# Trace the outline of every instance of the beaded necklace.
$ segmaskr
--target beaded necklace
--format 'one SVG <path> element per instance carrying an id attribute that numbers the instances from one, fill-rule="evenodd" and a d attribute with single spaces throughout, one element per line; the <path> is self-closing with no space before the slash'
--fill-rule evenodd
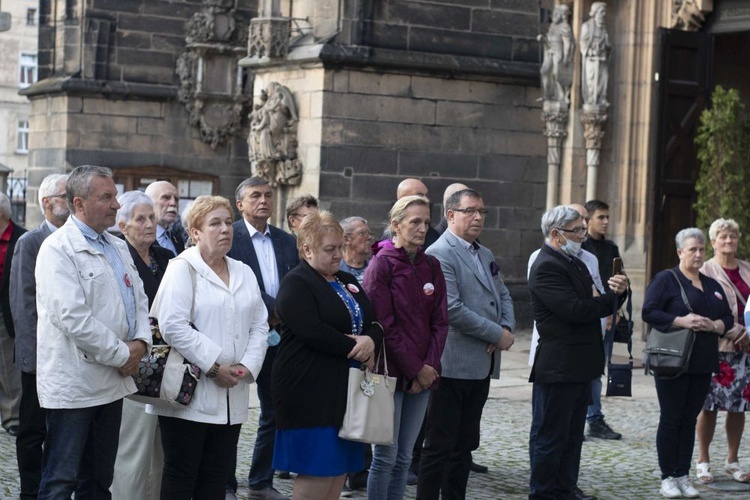
<path id="1" fill-rule="evenodd" d="M 362 333 L 363 321 L 362 311 L 358 303 L 351 294 L 344 284 L 336 277 L 335 281 L 329 282 L 336 293 L 345 305 L 350 315 L 353 335 L 358 335 Z"/>

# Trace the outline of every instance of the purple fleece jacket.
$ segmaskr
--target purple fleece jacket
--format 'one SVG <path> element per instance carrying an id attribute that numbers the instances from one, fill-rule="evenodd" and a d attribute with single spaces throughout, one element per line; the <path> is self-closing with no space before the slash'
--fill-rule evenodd
<path id="1" fill-rule="evenodd" d="M 448 330 L 447 293 L 443 272 L 437 259 L 424 253 L 420 247 L 412 265 L 404 248 L 396 248 L 391 241 L 384 240 L 373 245 L 373 258 L 365 271 L 364 288 L 374 308 L 377 320 L 383 325 L 385 332 L 384 340 L 388 361 L 389 375 L 399 377 L 398 389 L 408 388 L 424 365 L 428 365 L 441 372 L 440 360 L 444 348 Z M 437 388 L 439 379 L 430 388 Z"/>

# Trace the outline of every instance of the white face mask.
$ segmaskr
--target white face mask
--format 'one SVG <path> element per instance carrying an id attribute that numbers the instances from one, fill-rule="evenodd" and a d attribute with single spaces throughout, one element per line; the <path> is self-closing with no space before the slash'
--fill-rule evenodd
<path id="1" fill-rule="evenodd" d="M 561 246 L 561 250 L 565 253 L 571 256 L 577 257 L 581 251 L 581 247 L 582 243 L 573 241 L 569 239 L 563 235 L 563 237 L 566 241 L 566 244 Z"/>

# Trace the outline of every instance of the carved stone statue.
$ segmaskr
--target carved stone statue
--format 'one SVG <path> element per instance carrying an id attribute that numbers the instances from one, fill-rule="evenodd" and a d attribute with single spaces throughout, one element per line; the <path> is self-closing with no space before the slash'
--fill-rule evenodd
<path id="1" fill-rule="evenodd" d="M 605 26 L 606 4 L 602 2 L 593 2 L 589 13 L 590 19 L 582 24 L 580 47 L 582 58 L 582 70 L 581 74 L 582 88 L 582 94 L 584 105 L 601 106 L 605 107 L 609 105 L 606 98 L 608 82 L 608 61 L 611 48 Z"/>
<path id="2" fill-rule="evenodd" d="M 261 94 L 261 103 L 255 105 L 253 110 L 249 117 L 251 130 L 248 139 L 253 174 L 268 180 L 272 186 L 298 184 L 301 179 L 302 167 L 297 157 L 297 127 L 299 120 L 293 98 L 288 88 L 276 82 L 272 82 Z"/>
<path id="3" fill-rule="evenodd" d="M 563 102 L 569 105 L 570 99 L 570 88 L 572 84 L 573 72 L 573 55 L 575 47 L 575 42 L 569 22 L 570 10 L 568 6 L 564 4 L 555 6 L 552 16 L 552 23 L 546 35 L 539 34 L 536 39 L 544 44 L 544 53 L 543 62 L 540 70 L 542 86 L 542 100 Z"/>
<path id="4" fill-rule="evenodd" d="M 685 31 L 699 31 L 702 27 L 705 20 L 705 16 L 696 0 L 674 0 L 673 7 L 673 20 L 672 29 L 679 29 Z"/>

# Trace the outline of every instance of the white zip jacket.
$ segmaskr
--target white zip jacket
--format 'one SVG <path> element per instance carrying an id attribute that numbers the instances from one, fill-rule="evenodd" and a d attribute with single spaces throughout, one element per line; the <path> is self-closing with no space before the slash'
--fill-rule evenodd
<path id="1" fill-rule="evenodd" d="M 228 288 L 224 283 L 204 261 L 196 247 L 191 247 L 172 260 L 166 270 L 155 299 L 151 314 L 158 319 L 161 333 L 167 343 L 173 346 L 188 360 L 198 365 L 203 372 L 190 405 L 184 408 L 166 408 L 147 405 L 148 413 L 213 424 L 238 424 L 248 419 L 249 386 L 259 375 L 266 354 L 268 334 L 267 311 L 262 299 L 257 279 L 250 267 L 239 261 L 226 257 L 230 279 Z M 251 377 L 242 380 L 233 388 L 222 388 L 204 374 L 216 363 L 233 365 L 239 363 L 248 368 Z M 192 320 L 197 330 L 189 326 L 193 304 L 193 285 L 189 265 L 195 269 L 195 302 Z"/>
<path id="2" fill-rule="evenodd" d="M 132 377 L 122 377 L 117 370 L 129 359 L 128 336 L 128 325 L 124 305 L 113 270 L 102 252 L 92 248 L 70 217 L 62 227 L 47 238 L 40 248 L 35 269 L 38 317 L 37 330 L 37 386 L 40 406 L 47 409 L 84 408 L 111 403 L 137 391 Z M 134 339 L 141 339 L 151 346 L 151 335 L 148 319 L 148 300 L 143 290 L 143 286 L 125 242 L 105 232 L 105 237 L 119 252 L 134 290 L 136 310 Z"/>

